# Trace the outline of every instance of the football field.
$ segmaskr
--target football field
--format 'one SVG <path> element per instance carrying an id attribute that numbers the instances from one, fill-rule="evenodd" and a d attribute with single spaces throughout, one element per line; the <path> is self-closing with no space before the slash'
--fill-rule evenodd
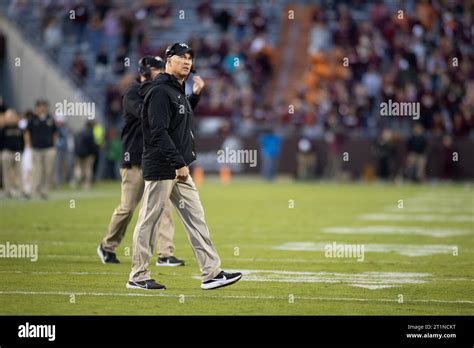
<path id="1" fill-rule="evenodd" d="M 113 210 L 119 202 L 119 182 L 99 184 L 90 191 L 75 191 L 67 188 L 53 193 L 49 201 L 0 201 L 0 243 L 4 247 L 0 264 L 0 315 L 304 315 L 474 315 L 474 197 L 472 184 L 443 184 L 409 185 L 317 182 L 313 183 L 296 183 L 284 180 L 271 183 L 242 178 L 225 185 L 216 180 L 208 179 L 199 189 L 212 239 L 221 257 L 223 269 L 241 271 L 244 278 L 234 285 L 216 290 L 206 291 L 200 289 L 199 271 L 182 225 L 174 212 L 176 256 L 186 260 L 185 267 L 156 267 L 156 254 L 150 266 L 153 278 L 167 286 L 168 290 L 160 292 L 132 290 L 124 288 L 130 271 L 133 229 L 138 215 L 137 209 L 123 242 L 117 252 L 121 265 L 103 265 L 96 254 L 96 248 L 104 235 Z M 12 255 L 13 249 L 22 245 L 37 246 L 37 260 L 31 255 L 20 258 Z"/>

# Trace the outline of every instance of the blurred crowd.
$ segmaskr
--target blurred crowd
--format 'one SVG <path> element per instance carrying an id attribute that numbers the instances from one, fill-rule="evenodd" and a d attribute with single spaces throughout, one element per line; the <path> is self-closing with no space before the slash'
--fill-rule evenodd
<path id="1" fill-rule="evenodd" d="M 268 150 L 265 177 L 272 178 L 277 168 L 281 139 L 288 135 L 298 135 L 298 177 L 315 177 L 318 161 L 313 144 L 315 140 L 325 141 L 328 151 L 327 164 L 321 174 L 330 177 L 339 177 L 343 167 L 340 151 L 351 136 L 373 139 L 373 152 L 377 159 L 377 176 L 384 178 L 402 176 L 421 181 L 425 179 L 430 140 L 437 139 L 442 145 L 441 151 L 446 160 L 443 176 L 452 178 L 454 169 L 448 159 L 456 147 L 457 138 L 474 136 L 474 65 L 472 4 L 470 0 L 343 1 L 322 1 L 312 7 L 312 28 L 307 34 L 310 43 L 295 54 L 305 55 L 305 73 L 301 76 L 290 76 L 301 82 L 296 89 L 274 104 L 268 103 L 272 79 L 284 68 L 275 66 L 275 55 L 284 53 L 280 47 L 275 47 L 269 29 L 287 16 L 282 1 L 259 1 L 225 4 L 216 1 L 198 0 L 191 6 L 197 28 L 180 28 L 179 35 L 190 34 L 175 40 L 188 42 L 196 52 L 195 67 L 207 84 L 196 112 L 200 134 L 208 134 L 256 136 L 270 129 L 272 137 L 261 137 L 261 147 Z M 61 47 L 68 46 L 74 50 L 69 67 L 79 86 L 102 86 L 100 92 L 104 94 L 104 119 L 101 124 L 89 125 L 95 132 L 96 153 L 94 162 L 95 175 L 99 177 L 117 177 L 114 159 L 120 150 L 119 136 L 121 124 L 121 96 L 123 91 L 136 77 L 136 60 L 127 62 L 127 58 L 148 55 L 163 55 L 168 42 L 156 46 L 156 37 L 162 34 L 169 37 L 182 15 L 190 17 L 189 13 L 180 13 L 182 3 L 165 0 L 43 0 L 31 2 L 26 0 L 11 0 L 7 11 L 11 18 L 37 18 L 40 23 L 40 31 L 44 46 L 59 63 Z M 419 121 L 409 117 L 381 117 L 381 103 L 390 101 L 397 102 L 414 102 L 420 105 Z M 405 142 L 406 155 L 399 155 L 401 142 Z M 394 163 L 399 156 L 404 156 L 403 165 Z"/>
<path id="2" fill-rule="evenodd" d="M 161 43 L 158 47 L 151 38 L 158 33 L 165 32 L 180 20 L 180 10 L 173 1 L 161 0 L 122 1 L 118 0 L 79 0 L 35 1 L 32 14 L 27 0 L 11 0 L 8 12 L 11 18 L 27 18 L 32 16 L 40 22 L 40 29 L 45 48 L 57 59 L 61 47 L 68 46 L 75 51 L 69 64 L 69 69 L 79 86 L 86 87 L 88 79 L 93 84 L 104 84 L 105 104 L 105 125 L 120 126 L 120 100 L 122 91 L 136 76 L 136 61 L 130 61 L 130 57 L 141 57 L 147 55 L 163 56 L 166 47 L 174 42 Z M 204 34 L 194 36 L 192 25 L 187 23 L 186 37 L 175 37 L 174 41 L 186 41 L 195 49 L 197 71 L 208 83 L 196 114 L 200 116 L 240 117 L 244 114 L 250 117 L 255 107 L 263 98 L 272 74 L 272 57 L 274 53 L 266 34 L 269 22 L 276 22 L 277 18 L 270 1 L 263 10 L 258 1 L 244 5 L 240 4 L 216 8 L 213 1 L 199 0 L 190 8 L 185 7 L 186 11 L 194 11 L 193 15 Z M 184 16 L 191 16 L 184 11 Z"/>
<path id="3" fill-rule="evenodd" d="M 390 100 L 397 102 L 420 102 L 420 122 L 429 134 L 440 137 L 444 135 L 464 136 L 472 134 L 474 123 L 472 112 L 474 108 L 474 85 L 473 12 L 468 10 L 470 1 L 458 0 L 432 0 L 406 1 L 400 6 L 379 0 L 370 2 L 362 11 L 367 20 L 354 21 L 353 14 L 361 2 L 351 5 L 341 4 L 336 7 L 336 17 L 329 19 L 324 8 L 315 5 L 308 54 L 310 63 L 299 89 L 290 103 L 298 106 L 298 116 L 290 121 L 306 124 L 306 133 L 310 136 L 329 130 L 344 132 L 352 130 L 360 134 L 374 136 L 386 127 L 405 135 L 409 135 L 413 125 L 412 119 L 380 117 L 380 103 Z"/>
<path id="4" fill-rule="evenodd" d="M 301 131 L 303 139 L 325 139 L 329 147 L 329 164 L 336 163 L 330 176 L 339 176 L 343 163 L 340 157 L 341 148 L 351 135 L 374 138 L 374 150 L 378 164 L 376 169 L 378 176 L 384 178 L 407 177 L 417 181 L 425 179 L 429 139 L 435 139 L 442 144 L 439 155 L 443 164 L 442 176 L 448 178 L 456 176 L 454 163 L 451 158 L 456 147 L 456 139 L 474 135 L 474 74 L 473 15 L 471 2 L 462 0 L 428 0 L 395 2 L 375 1 L 336 2 L 332 5 L 335 15 L 329 18 L 327 8 L 315 5 L 312 17 L 313 23 L 309 38 L 308 55 L 309 64 L 301 83 L 288 103 L 295 106 L 295 115 L 288 116 L 286 105 L 282 104 L 279 119 Z M 389 101 L 401 103 L 410 102 L 419 103 L 420 109 L 419 119 L 415 120 L 411 117 L 381 117 L 381 104 Z M 397 165 L 402 139 L 407 139 L 404 165 Z"/>
<path id="5" fill-rule="evenodd" d="M 106 133 L 103 126 L 92 120 L 87 121 L 83 128 L 73 132 L 69 127 L 64 116 L 60 114 L 50 112 L 49 103 L 45 100 L 38 100 L 35 105 L 34 110 L 28 110 L 21 116 L 15 109 L 7 108 L 0 95 L 0 186 L 3 190 L 7 198 L 20 198 L 25 199 L 36 198 L 48 200 L 51 189 L 67 184 L 74 188 L 90 189 L 94 181 L 102 179 L 119 179 L 118 171 L 121 152 L 121 142 L 113 127 Z"/>

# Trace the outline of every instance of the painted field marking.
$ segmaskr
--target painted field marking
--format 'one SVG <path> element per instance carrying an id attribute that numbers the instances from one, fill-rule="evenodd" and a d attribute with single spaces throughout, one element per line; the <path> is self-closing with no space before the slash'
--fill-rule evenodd
<path id="1" fill-rule="evenodd" d="M 242 281 L 267 282 L 310 283 L 327 283 L 336 284 L 340 283 L 358 287 L 363 287 L 372 290 L 395 287 L 398 287 L 404 284 L 426 284 L 428 280 L 422 279 L 433 276 L 428 273 L 396 272 L 373 272 L 351 273 L 325 272 L 307 272 L 287 271 L 265 270 L 239 270 L 244 275 Z M 233 272 L 238 270 L 230 270 L 228 271 Z"/>
<path id="2" fill-rule="evenodd" d="M 412 205 L 405 203 L 403 208 L 400 208 L 392 206 L 388 206 L 384 208 L 384 212 L 392 212 L 415 213 L 443 213 L 447 214 L 452 213 L 474 213 L 474 206 L 471 207 L 467 206 L 454 207 L 452 206 L 440 206 L 432 205 L 434 206 L 418 205 Z"/>
<path id="3" fill-rule="evenodd" d="M 365 288 L 371 290 L 377 290 L 396 287 L 406 284 L 423 284 L 428 282 L 445 281 L 474 281 L 474 279 L 466 278 L 453 278 L 439 279 L 433 278 L 433 274 L 427 273 L 399 272 L 373 272 L 351 273 L 327 272 L 305 272 L 289 271 L 267 270 L 234 270 L 230 269 L 229 272 L 239 271 L 243 273 L 242 281 L 267 282 L 309 283 L 346 284 L 353 287 Z M 17 271 L 0 271 L 3 274 L 14 274 L 45 275 L 68 275 L 79 276 L 90 275 L 94 276 L 113 275 L 127 277 L 128 273 L 98 272 L 73 272 L 51 271 L 32 271 L 28 272 L 15 270 Z M 200 281 L 198 274 L 191 277 Z"/>
<path id="4" fill-rule="evenodd" d="M 9 270 L 0 270 L 0 274 L 6 274 L 13 275 L 17 274 L 34 275 L 64 275 L 71 276 L 69 275 L 80 276 L 95 276 L 99 275 L 101 276 L 105 275 L 112 276 L 122 276 L 127 278 L 130 272 L 88 272 L 66 271 L 31 271 Z M 474 278 L 461 278 L 432 278 L 431 281 L 444 281 L 448 282 L 453 281 L 474 281 Z M 183 276 L 178 272 L 174 272 L 172 273 L 167 273 L 166 276 Z M 201 278 L 197 275 L 192 277 L 199 280 Z M 290 272 L 288 271 L 267 271 L 270 272 Z M 304 274 L 309 272 L 293 272 Z M 255 261 L 255 259 L 246 259 L 250 261 Z M 301 259 L 300 262 L 308 261 Z M 390 262 L 393 263 L 399 264 L 399 262 Z M 379 273 L 377 272 L 370 272 L 373 273 Z M 468 264 L 473 264 L 471 263 L 465 263 Z M 240 271 L 236 269 L 235 271 Z"/>
<path id="5" fill-rule="evenodd" d="M 415 201 L 419 201 L 438 202 L 442 203 L 443 202 L 466 202 L 473 201 L 472 194 L 460 195 L 446 195 L 440 194 L 438 195 L 431 195 L 415 196 L 407 199 L 409 199 Z"/>
<path id="6" fill-rule="evenodd" d="M 129 273 L 106 272 L 91 272 L 59 271 L 24 271 L 15 270 L 11 271 L 0 271 L 0 274 L 18 274 L 39 275 L 74 275 L 78 276 L 83 275 L 116 275 L 125 276 L 129 274 Z"/>
<path id="7" fill-rule="evenodd" d="M 69 296 L 73 294 L 76 296 L 92 296 L 127 297 L 157 297 L 178 298 L 179 295 L 164 294 L 130 293 L 114 293 L 78 292 L 73 291 L 69 292 L 45 292 L 23 291 L 0 291 L 0 295 L 10 296 L 8 295 L 44 296 L 48 295 L 57 296 Z M 398 299 L 386 298 L 368 298 L 320 297 L 296 296 L 296 299 L 300 300 L 317 301 L 336 301 L 359 302 L 398 302 Z M 230 295 L 186 295 L 186 297 L 198 298 L 221 299 L 250 299 L 261 300 L 263 299 L 288 301 L 288 297 L 284 296 L 262 296 Z M 474 301 L 468 300 L 448 300 L 426 299 L 421 300 L 417 299 L 405 299 L 403 303 L 419 303 L 417 302 L 428 303 L 455 304 L 474 304 Z"/>
<path id="8" fill-rule="evenodd" d="M 437 254 L 441 253 L 450 254 L 453 252 L 454 245 L 426 245 L 404 244 L 364 244 L 364 251 L 366 252 L 383 252 L 381 253 L 395 252 L 401 255 L 410 256 L 424 256 Z M 325 251 L 326 246 L 332 244 L 332 242 L 289 242 L 272 248 L 276 250 L 299 251 Z M 338 244 L 343 245 L 348 243 L 338 242 Z"/>
<path id="9" fill-rule="evenodd" d="M 60 201 L 64 200 L 68 202 L 71 199 L 76 199 L 85 200 L 96 199 L 109 198 L 116 197 L 117 199 L 121 199 L 117 192 L 111 191 L 93 191 L 89 192 L 77 191 L 65 191 L 63 192 L 53 192 L 47 201 L 42 200 L 34 198 L 34 199 L 28 201 L 10 200 L 2 200 L 0 199 L 3 203 L 11 205 L 28 205 L 32 203 L 37 203 L 45 205 L 52 201 Z"/>
<path id="10" fill-rule="evenodd" d="M 464 235 L 470 234 L 470 231 L 466 229 L 433 228 L 418 227 L 412 226 L 360 226 L 358 227 L 331 227 L 323 228 L 321 232 L 335 234 L 389 234 L 412 235 L 419 235 L 435 237 L 439 238 Z"/>
<path id="11" fill-rule="evenodd" d="M 374 213 L 372 214 L 364 214 L 358 217 L 360 220 L 381 221 L 438 221 L 461 222 L 474 222 L 474 215 L 442 215 L 444 216 L 429 214 L 392 214 Z"/>
<path id="12" fill-rule="evenodd" d="M 274 262 L 297 263 L 317 263 L 315 264 L 333 263 L 335 259 L 327 259 L 319 260 L 296 258 L 253 258 L 235 257 L 236 256 L 227 258 L 226 257 L 220 258 L 224 261 L 233 262 Z M 48 258 L 61 259 L 69 259 L 74 258 L 91 261 L 97 264 L 98 256 L 86 255 L 80 255 L 58 254 L 49 254 L 44 256 Z M 406 264 L 413 265 L 413 261 L 395 261 L 377 260 L 376 264 Z M 348 260 L 338 259 L 338 263 L 349 263 L 353 264 L 355 262 L 352 260 Z M 456 265 L 471 265 L 471 262 L 456 262 Z M 416 264 L 431 264 L 431 262 L 425 262 L 417 259 Z M 131 260 L 131 256 L 122 256 L 120 257 L 126 260 Z M 267 247 L 266 245 L 261 247 Z"/>

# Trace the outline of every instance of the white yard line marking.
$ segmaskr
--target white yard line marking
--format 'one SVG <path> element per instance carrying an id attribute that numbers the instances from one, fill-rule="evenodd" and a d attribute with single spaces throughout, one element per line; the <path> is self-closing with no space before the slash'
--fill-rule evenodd
<path id="1" fill-rule="evenodd" d="M 269 262 L 292 263 L 304 263 L 321 264 L 334 263 L 334 259 L 313 259 L 291 258 L 253 258 L 233 257 L 225 258 L 225 257 L 220 260 L 228 262 Z M 97 256 L 87 255 L 78 255 L 48 254 L 50 255 L 45 255 L 47 258 L 64 259 L 78 258 L 88 260 L 95 263 L 99 262 Z M 377 260 L 375 264 L 402 264 L 413 265 L 413 261 L 403 261 L 395 260 L 397 261 Z M 337 263 L 350 263 L 352 264 L 356 261 L 352 260 L 337 259 Z M 131 261 L 131 256 L 120 256 L 120 258 L 123 262 L 127 261 Z M 428 262 L 417 259 L 416 264 L 432 264 L 431 260 Z M 472 265 L 472 262 L 456 262 L 456 265 Z"/>
<path id="2" fill-rule="evenodd" d="M 1 270 L 0 274 L 8 274 L 12 275 L 16 274 L 35 275 L 61 275 L 90 276 L 103 275 L 112 276 L 119 276 L 128 277 L 129 272 L 91 272 L 59 271 L 25 271 L 15 270 L 11 271 Z M 474 278 L 431 278 L 430 281 L 474 281 Z M 258 271 L 264 273 L 270 273 L 277 272 L 290 275 L 294 274 L 301 275 L 310 275 L 315 272 L 304 272 L 282 271 Z M 381 274 L 387 274 L 387 272 L 383 273 L 379 272 L 369 272 L 369 276 L 373 275 L 377 276 Z M 410 273 L 405 273 L 389 272 L 389 274 L 398 274 L 402 276 Z M 170 274 L 167 274 L 167 276 L 172 275 L 178 275 L 178 273 L 174 273 Z M 360 277 L 364 277 L 364 273 L 359 273 Z M 198 279 L 200 279 L 198 275 L 192 277 Z M 327 273 L 321 272 L 322 275 Z M 419 273 L 423 275 L 426 273 Z"/>
<path id="3" fill-rule="evenodd" d="M 414 201 L 421 201 L 441 203 L 446 202 L 470 202 L 474 201 L 472 195 L 457 196 L 438 194 L 440 195 L 422 196 L 418 196 L 410 198 L 407 198 L 407 200 Z"/>
<path id="4" fill-rule="evenodd" d="M 223 261 L 230 262 L 273 262 L 296 263 L 306 263 L 319 264 L 334 263 L 334 258 L 326 259 L 313 259 L 291 258 L 252 258 L 234 257 L 229 258 L 222 258 Z M 68 260 L 77 258 L 84 260 L 88 260 L 92 262 L 97 263 L 98 259 L 97 256 L 87 255 L 53 254 L 44 255 L 48 258 L 61 259 L 68 259 Z M 402 264 L 413 265 L 413 261 L 396 261 L 378 260 L 374 262 L 377 264 Z M 350 263 L 352 264 L 357 261 L 351 260 L 337 259 L 337 263 Z M 120 256 L 120 259 L 124 259 L 121 261 L 131 261 L 131 256 Z M 419 264 L 431 264 L 431 261 L 427 261 L 417 260 L 416 263 Z M 457 262 L 456 265 L 472 265 L 472 262 Z"/>
<path id="5" fill-rule="evenodd" d="M 89 241 L 90 242 L 82 241 L 68 241 L 48 240 L 31 240 L 30 243 L 33 243 L 41 245 L 65 246 L 70 245 L 87 245 L 94 246 L 97 248 L 98 243 Z"/>
<path id="6" fill-rule="evenodd" d="M 432 275 L 428 273 L 392 272 L 374 272 L 352 273 L 322 272 L 307 272 L 287 271 L 265 270 L 239 270 L 244 276 L 241 281 L 260 282 L 277 282 L 300 283 L 318 283 L 345 284 L 352 286 L 364 287 L 373 290 L 385 288 L 398 287 L 405 284 L 422 284 L 427 283 Z M 227 270 L 232 273 L 237 270 Z"/>
<path id="7" fill-rule="evenodd" d="M 27 205 L 31 203 L 48 204 L 48 202 L 65 200 L 69 203 L 69 199 L 82 200 L 98 199 L 115 197 L 120 201 L 120 197 L 117 192 L 109 191 L 91 191 L 87 192 L 83 191 L 66 191 L 64 192 L 53 192 L 47 201 L 40 200 L 35 198 L 29 201 L 9 200 L 0 200 L 6 204 L 13 205 L 18 204 Z"/>
<path id="8" fill-rule="evenodd" d="M 69 271 L 71 272 L 63 271 L 23 271 L 15 270 L 13 271 L 0 271 L 0 274 L 19 274 L 40 275 L 121 275 L 121 276 L 129 274 L 129 273 L 106 272 L 79 272 Z"/>
<path id="9" fill-rule="evenodd" d="M 73 258 L 86 259 L 95 260 L 100 262 L 100 261 L 97 255 L 80 255 L 62 254 L 48 254 L 43 256 L 45 256 L 48 258 L 54 258 L 75 259 Z M 118 258 L 122 259 L 127 259 L 131 260 L 131 256 L 124 256 L 118 255 Z"/>
<path id="10" fill-rule="evenodd" d="M 474 222 L 474 216 L 470 215 L 452 215 L 444 216 L 429 214 L 389 214 L 376 213 L 372 214 L 364 214 L 359 217 L 360 220 L 381 221 L 438 221 L 461 222 Z"/>
<path id="11" fill-rule="evenodd" d="M 391 234 L 414 235 L 421 235 L 441 238 L 442 237 L 446 237 L 464 235 L 470 234 L 470 231 L 466 229 L 454 229 L 432 228 L 401 226 L 361 226 L 357 227 L 333 227 L 323 228 L 321 232 L 335 234 Z"/>
<path id="12" fill-rule="evenodd" d="M 456 194 L 444 192 L 434 192 L 421 194 L 414 196 L 408 199 L 415 200 L 421 200 L 441 202 L 446 201 L 465 201 L 463 200 L 473 201 L 473 194 L 471 189 L 469 191 L 461 193 L 456 193 Z"/>
<path id="13" fill-rule="evenodd" d="M 130 293 L 106 293 L 84 292 L 45 292 L 23 291 L 0 291 L 0 295 L 24 295 L 43 296 L 47 295 L 60 296 L 69 296 L 73 294 L 76 296 L 99 296 L 122 297 L 157 297 L 178 298 L 179 295 L 164 294 Z M 310 297 L 304 296 L 300 297 L 296 295 L 294 300 L 323 301 L 376 302 L 397 302 L 399 299 L 385 298 L 355 298 L 333 297 Z M 186 297 L 199 298 L 232 299 L 252 299 L 259 300 L 266 299 L 288 301 L 288 297 L 284 296 L 267 296 L 223 295 L 186 295 Z M 474 301 L 468 300 L 448 300 L 426 299 L 421 300 L 417 299 L 405 299 L 403 303 L 415 303 L 419 302 L 426 303 L 462 304 L 474 304 Z"/>
<path id="14" fill-rule="evenodd" d="M 294 263 L 309 263 L 320 264 L 335 263 L 335 258 L 315 259 L 289 258 L 252 258 L 234 257 L 232 258 L 222 258 L 223 261 L 230 262 L 255 262 Z M 415 261 L 400 261 L 374 260 L 374 264 L 400 264 L 413 265 Z M 346 260 L 339 258 L 336 263 L 347 263 L 354 264 L 357 260 Z M 423 264 L 427 264 L 432 265 L 432 261 L 426 261 L 416 260 L 416 265 Z M 456 265 L 472 265 L 472 262 L 456 262 Z"/>
<path id="15" fill-rule="evenodd" d="M 387 285 L 375 285 L 357 284 L 350 284 L 351 286 L 356 287 L 365 288 L 371 290 L 375 290 L 387 288 L 391 288 L 395 286 Z"/>
<path id="16" fill-rule="evenodd" d="M 441 253 L 450 254 L 456 246 L 452 245 L 426 245 L 404 244 L 360 244 L 364 246 L 364 252 L 380 252 L 382 253 L 395 252 L 401 255 L 410 256 L 427 256 Z M 289 242 L 272 248 L 277 250 L 298 251 L 316 251 L 321 252 L 325 251 L 327 246 L 332 244 L 333 242 Z M 339 245 L 344 245 L 348 243 L 338 242 Z"/>
<path id="17" fill-rule="evenodd" d="M 449 206 L 440 206 L 432 205 L 434 206 L 419 205 L 405 204 L 403 208 L 400 208 L 392 206 L 388 206 L 383 209 L 387 212 L 410 213 L 447 213 L 445 214 L 452 213 L 474 213 L 474 206 L 461 206 L 457 207 Z"/>

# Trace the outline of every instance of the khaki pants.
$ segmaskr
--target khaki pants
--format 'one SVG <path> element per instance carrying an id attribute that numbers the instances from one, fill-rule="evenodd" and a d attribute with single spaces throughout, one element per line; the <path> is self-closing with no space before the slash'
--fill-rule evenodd
<path id="1" fill-rule="evenodd" d="M 315 174 L 316 167 L 317 161 L 315 153 L 298 153 L 297 158 L 297 175 L 298 179 L 302 179 L 304 180 L 314 178 Z"/>
<path id="2" fill-rule="evenodd" d="M 20 195 L 23 191 L 22 181 L 21 160 L 21 153 L 8 150 L 4 150 L 1 155 L 2 169 L 2 173 L 4 189 L 7 195 L 15 196 Z"/>
<path id="3" fill-rule="evenodd" d="M 425 154 L 421 154 L 413 153 L 413 152 L 408 154 L 407 162 L 409 167 L 414 167 L 415 171 L 416 179 L 423 181 L 425 180 L 426 176 L 426 156 Z"/>
<path id="4" fill-rule="evenodd" d="M 54 168 L 55 157 L 56 151 L 54 147 L 43 149 L 32 149 L 32 162 L 33 166 L 32 173 L 33 171 L 32 184 L 32 193 L 48 194 L 52 183 Z"/>
<path id="5" fill-rule="evenodd" d="M 189 175 L 186 182 L 181 182 L 176 179 L 172 180 L 146 181 L 139 216 L 133 238 L 133 246 L 132 269 L 128 280 L 136 282 L 150 279 L 149 263 L 153 253 L 153 247 L 155 243 L 156 233 L 155 226 L 161 223 L 164 215 L 166 203 L 170 199 L 182 221 L 201 272 L 202 281 L 210 280 L 219 274 L 221 262 L 216 250 L 211 242 L 208 228 L 205 222 L 204 211 L 195 184 Z"/>
<path id="6" fill-rule="evenodd" d="M 133 166 L 130 168 L 121 168 L 120 173 L 122 178 L 121 189 L 121 200 L 120 204 L 114 211 L 109 225 L 107 234 L 102 242 L 102 247 L 109 252 L 114 252 L 121 242 L 126 232 L 127 227 L 133 215 L 135 208 L 142 198 L 144 189 L 144 181 L 142 175 L 142 171 L 140 166 Z M 163 215 L 160 225 L 157 225 L 158 239 L 158 256 L 161 258 L 169 257 L 174 255 L 174 246 L 173 242 L 174 232 L 174 226 L 172 218 L 171 203 L 168 199 L 165 205 L 165 209 Z"/>
<path id="7" fill-rule="evenodd" d="M 90 155 L 83 158 L 75 156 L 74 179 L 75 184 L 80 184 L 78 183 L 83 182 L 84 187 L 88 189 L 92 186 L 93 172 L 93 166 L 95 158 L 94 155 Z"/>

